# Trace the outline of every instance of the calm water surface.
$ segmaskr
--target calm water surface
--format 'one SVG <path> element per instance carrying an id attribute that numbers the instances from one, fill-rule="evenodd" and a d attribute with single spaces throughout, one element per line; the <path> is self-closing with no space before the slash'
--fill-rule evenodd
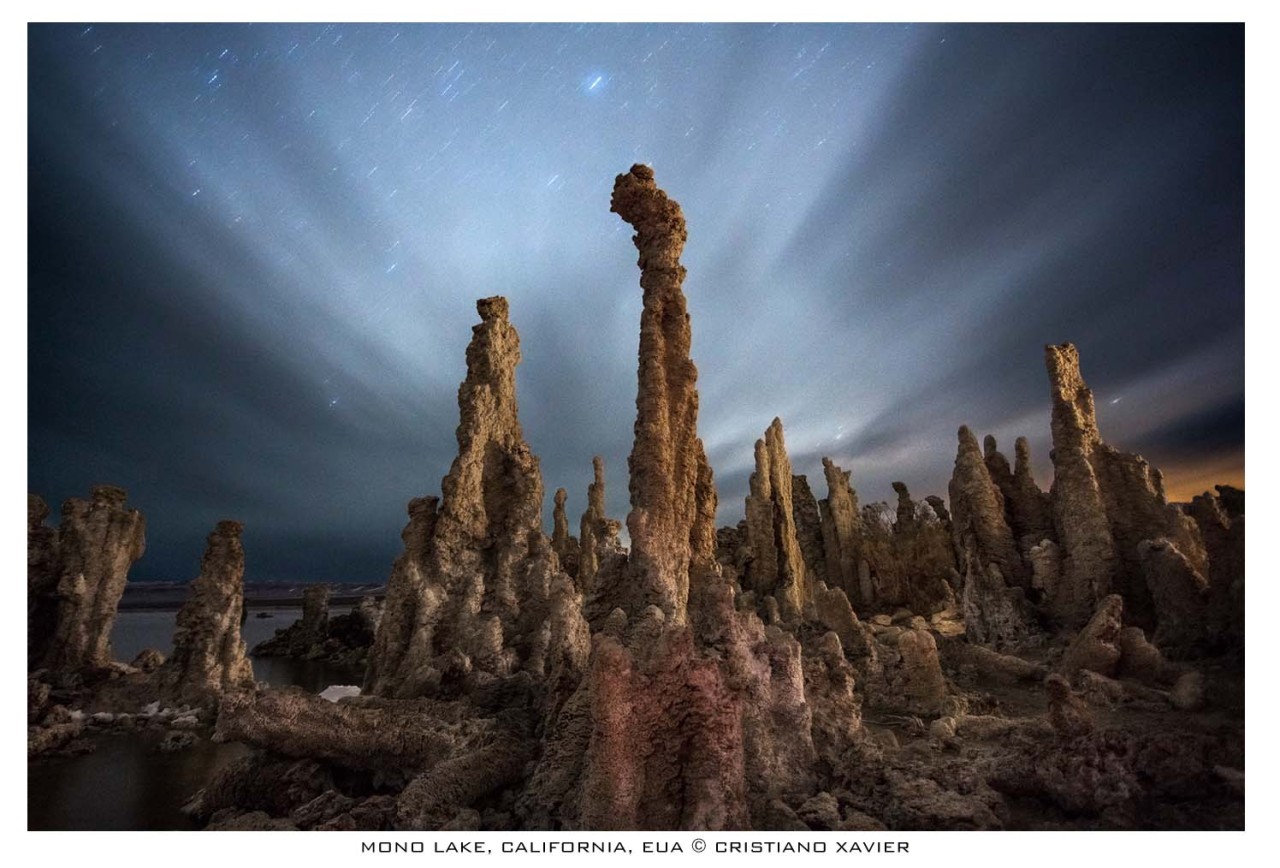
<path id="1" fill-rule="evenodd" d="M 97 751 L 86 755 L 38 760 L 28 763 L 28 825 L 31 830 L 191 830 L 195 826 L 179 811 L 180 807 L 224 765 L 250 752 L 240 743 L 216 744 L 203 738 L 188 750 L 165 754 L 157 749 L 163 733 L 138 732 L 97 738 Z M 144 648 L 154 648 L 167 655 L 171 651 L 177 611 L 128 611 L 119 613 L 111 635 L 114 658 L 128 663 Z M 255 678 L 276 686 L 297 685 L 316 693 L 333 684 L 360 684 L 364 672 L 315 661 L 299 661 L 280 658 L 253 658 Z M 241 631 L 249 649 L 300 618 L 301 608 L 251 609 Z M 258 611 L 270 611 L 272 618 L 255 618 Z M 331 614 L 340 614 L 345 610 L 335 608 Z"/>

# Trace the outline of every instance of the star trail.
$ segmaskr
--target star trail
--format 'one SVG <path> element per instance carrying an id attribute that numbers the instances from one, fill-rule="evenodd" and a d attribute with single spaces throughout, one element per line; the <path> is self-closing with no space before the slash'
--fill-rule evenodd
<path id="1" fill-rule="evenodd" d="M 1164 468 L 1171 496 L 1187 497 L 1220 481 L 1242 484 L 1244 469 L 1244 179 L 1243 26 L 567 25 L 78 25 L 29 27 L 29 487 L 54 505 L 101 482 L 121 485 L 148 518 L 148 550 L 132 577 L 185 580 L 195 576 L 205 533 L 222 517 L 245 521 L 249 579 L 381 581 L 399 548 L 406 501 L 437 490 L 455 452 L 456 395 L 477 297 L 507 295 L 524 350 L 518 383 L 522 421 L 550 492 L 565 486 L 573 524 L 584 507 L 593 454 L 605 456 L 611 516 L 627 514 L 626 458 L 632 441 L 640 293 L 628 228 L 607 209 L 614 175 L 644 161 L 684 210 L 691 232 L 684 258 L 701 397 L 700 426 L 719 485 L 721 524 L 740 519 L 755 439 L 781 415 L 795 470 L 820 483 L 822 454 L 851 469 L 862 502 L 891 499 L 890 481 L 903 479 L 917 497 L 946 491 L 959 424 L 997 436 L 1010 455 L 1015 436 L 1029 436 L 1040 484 L 1049 485 L 1049 406 L 1042 345 L 1070 340 L 1079 346 L 1106 439 Z"/>

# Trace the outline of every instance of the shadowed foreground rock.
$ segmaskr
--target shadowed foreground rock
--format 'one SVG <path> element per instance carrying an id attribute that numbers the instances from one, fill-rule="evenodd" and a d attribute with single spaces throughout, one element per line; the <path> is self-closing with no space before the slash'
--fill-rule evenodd
<path id="1" fill-rule="evenodd" d="M 428 768 L 464 748 L 481 743 L 495 731 L 493 720 L 464 718 L 453 705 L 427 700 L 361 703 L 349 700 L 333 703 L 295 688 L 269 690 L 256 695 L 227 697 L 220 706 L 214 737 L 224 741 L 237 740 L 263 747 L 283 756 L 329 761 L 348 768 L 410 771 Z"/>

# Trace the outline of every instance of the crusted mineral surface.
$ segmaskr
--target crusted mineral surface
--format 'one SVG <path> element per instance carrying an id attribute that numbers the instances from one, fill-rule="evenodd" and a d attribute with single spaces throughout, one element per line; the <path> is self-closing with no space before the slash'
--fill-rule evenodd
<path id="1" fill-rule="evenodd" d="M 91 500 L 72 498 L 63 503 L 61 523 L 57 532 L 56 585 L 57 608 L 51 635 L 36 640 L 38 665 L 54 671 L 71 672 L 107 666 L 111 661 L 110 635 L 130 567 L 143 554 L 145 547 L 145 520 L 140 512 L 126 507 L 126 491 L 106 485 L 94 488 Z M 47 547 L 39 557 L 49 557 Z M 29 505 L 29 538 L 32 513 Z"/>
<path id="2" fill-rule="evenodd" d="M 958 432 L 959 442 L 953 475 L 949 487 L 953 532 L 961 549 L 972 545 L 980 567 L 984 569 L 991 564 L 996 565 L 1007 583 L 1029 588 L 1030 576 L 1014 542 L 1013 534 L 1006 520 L 1004 497 L 999 486 L 994 481 L 975 437 L 967 426 L 961 426 Z M 1012 485 L 1011 474 L 1007 484 Z M 1007 460 L 1002 465 L 1007 470 Z"/>
<path id="3" fill-rule="evenodd" d="M 241 539 L 243 525 L 235 521 L 221 521 L 209 536 L 199 575 L 191 584 L 188 600 L 178 613 L 173 652 L 159 670 L 158 677 L 165 691 L 176 700 L 194 703 L 214 702 L 224 692 L 252 689 L 254 685 L 253 671 L 240 632 L 244 600 L 244 579 L 245 557 Z"/>
<path id="4" fill-rule="evenodd" d="M 393 567 L 384 614 L 370 657 L 365 687 L 369 693 L 385 696 L 447 695 L 467 690 L 472 684 L 513 674 L 543 655 L 547 600 L 537 578 L 560 569 L 554 552 L 540 540 L 543 488 L 538 462 L 523 438 L 516 402 L 515 369 L 520 359 L 519 337 L 508 319 L 507 299 L 493 296 L 476 302 L 481 319 L 466 351 L 467 375 L 459 389 L 460 422 L 457 432 L 459 452 L 442 484 L 443 494 L 437 510 L 434 498 L 419 499 L 409 503 L 410 523 L 404 533 L 405 551 Z"/>
<path id="5" fill-rule="evenodd" d="M 819 502 L 822 521 L 822 531 L 829 581 L 834 586 L 843 589 L 856 607 L 870 605 L 875 595 L 869 581 L 861 581 L 859 571 L 859 543 L 861 535 L 861 521 L 857 495 L 850 482 L 851 472 L 842 469 L 829 458 L 823 457 L 822 463 L 829 496 Z"/>
<path id="6" fill-rule="evenodd" d="M 1097 601 L 1111 592 L 1117 569 L 1117 556 L 1098 479 L 1090 457 L 1101 441 L 1096 422 L 1093 396 L 1080 375 L 1078 350 L 1070 344 L 1046 346 L 1045 355 L 1051 387 L 1054 479 L 1051 494 L 1057 538 L 1062 550 L 1062 576 L 1048 599 L 1053 612 L 1068 625 L 1081 625 L 1088 619 Z"/>
<path id="7" fill-rule="evenodd" d="M 685 620 L 694 547 L 692 538 L 700 515 L 700 476 L 708 466 L 702 442 L 697 435 L 698 396 L 696 389 L 697 371 L 691 357 L 691 327 L 682 285 L 686 272 L 679 259 L 688 236 L 680 206 L 656 186 L 651 168 L 639 164 L 615 180 L 610 209 L 634 228 L 643 298 L 640 332 L 638 388 L 634 444 L 629 458 L 631 510 L 626 521 L 631 540 L 630 563 L 636 597 L 627 608 L 629 616 L 655 605 L 672 624 Z M 710 531 L 713 550 L 714 524 Z"/>
<path id="8" fill-rule="evenodd" d="M 750 477 L 750 492 L 745 503 L 748 555 L 744 584 L 760 598 L 771 596 L 776 600 L 783 617 L 792 620 L 799 618 L 807 598 L 806 567 L 800 546 L 794 514 L 791 467 L 785 446 L 782 422 L 776 417 L 755 447 L 756 470 Z"/>

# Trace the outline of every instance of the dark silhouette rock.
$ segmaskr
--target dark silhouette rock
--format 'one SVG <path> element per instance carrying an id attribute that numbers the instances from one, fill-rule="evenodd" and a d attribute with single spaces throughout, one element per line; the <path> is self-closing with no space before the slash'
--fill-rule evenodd
<path id="1" fill-rule="evenodd" d="M 822 535 L 822 521 L 818 502 L 812 492 L 806 476 L 802 474 L 792 476 L 792 495 L 793 517 L 797 539 L 805 565 L 806 574 L 811 577 L 811 582 L 828 582 L 825 551 Z"/>

